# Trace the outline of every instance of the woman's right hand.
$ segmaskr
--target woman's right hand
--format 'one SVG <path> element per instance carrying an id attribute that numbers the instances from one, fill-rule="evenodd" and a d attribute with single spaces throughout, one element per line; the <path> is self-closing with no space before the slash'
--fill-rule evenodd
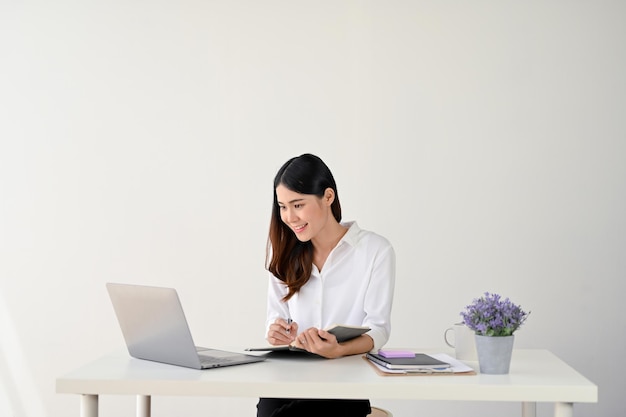
<path id="1" fill-rule="evenodd" d="M 297 335 L 298 331 L 298 327 L 297 323 L 293 322 L 289 323 L 285 320 L 279 317 L 273 324 L 271 324 L 268 332 L 267 337 L 268 342 L 272 345 L 288 345 L 292 343 Z"/>

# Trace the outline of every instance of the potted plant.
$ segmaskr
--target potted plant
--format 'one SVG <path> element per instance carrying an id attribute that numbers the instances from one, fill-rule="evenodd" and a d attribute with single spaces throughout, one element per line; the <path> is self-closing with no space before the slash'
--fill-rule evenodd
<path id="1" fill-rule="evenodd" d="M 514 339 L 513 333 L 524 323 L 529 314 L 520 307 L 512 302 L 508 298 L 504 299 L 499 295 L 485 292 L 483 296 L 476 299 L 461 312 L 464 324 L 475 332 L 476 346 L 479 362 L 480 372 L 490 374 L 505 374 L 509 372 L 511 358 Z"/>

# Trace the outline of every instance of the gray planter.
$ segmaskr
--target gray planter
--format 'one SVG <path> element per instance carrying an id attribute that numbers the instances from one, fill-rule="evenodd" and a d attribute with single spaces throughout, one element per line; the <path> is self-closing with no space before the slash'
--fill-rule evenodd
<path id="1" fill-rule="evenodd" d="M 508 374 L 511 360 L 514 341 L 514 335 L 498 337 L 475 335 L 477 353 L 478 357 L 480 372 L 484 374 Z"/>

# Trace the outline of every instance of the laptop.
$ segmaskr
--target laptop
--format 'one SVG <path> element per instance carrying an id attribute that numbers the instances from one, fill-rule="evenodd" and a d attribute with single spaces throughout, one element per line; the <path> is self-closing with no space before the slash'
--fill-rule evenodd
<path id="1" fill-rule="evenodd" d="M 106 285 L 130 355 L 135 358 L 198 369 L 208 369 L 264 361 L 265 357 L 200 347 L 195 346 L 176 290 L 172 288 L 113 283 L 107 283 Z"/>

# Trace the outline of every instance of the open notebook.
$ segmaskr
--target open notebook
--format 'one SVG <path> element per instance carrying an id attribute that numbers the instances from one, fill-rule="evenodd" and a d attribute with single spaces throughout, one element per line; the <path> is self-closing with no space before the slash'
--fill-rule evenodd
<path id="1" fill-rule="evenodd" d="M 325 330 L 334 335 L 339 343 L 341 343 L 355 338 L 370 331 L 370 327 L 335 324 L 325 329 Z M 279 352 L 286 351 L 307 352 L 306 350 L 290 345 L 279 345 L 275 346 L 270 346 L 245 349 L 248 351 L 258 351 Z"/>

